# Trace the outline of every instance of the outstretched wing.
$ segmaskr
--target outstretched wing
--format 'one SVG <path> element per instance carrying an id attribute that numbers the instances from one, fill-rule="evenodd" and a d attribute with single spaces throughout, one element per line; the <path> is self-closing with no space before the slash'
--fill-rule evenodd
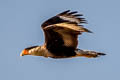
<path id="1" fill-rule="evenodd" d="M 76 12 L 70 12 L 70 10 L 66 10 L 68 11 L 65 11 L 49 19 L 42 24 L 42 26 L 45 36 L 45 43 L 48 50 L 56 55 L 73 55 L 75 54 L 74 51 L 76 49 L 78 42 L 77 38 L 79 37 L 77 36 L 83 32 L 92 32 L 87 29 L 82 27 L 84 26 L 78 24 L 82 23 L 86 23 L 86 20 L 84 18 L 80 18 L 77 16 L 82 16 L 82 14 L 75 14 L 78 12 L 74 11 Z M 65 52 L 62 52 L 63 51 Z M 74 53 L 71 53 L 72 52 Z"/>

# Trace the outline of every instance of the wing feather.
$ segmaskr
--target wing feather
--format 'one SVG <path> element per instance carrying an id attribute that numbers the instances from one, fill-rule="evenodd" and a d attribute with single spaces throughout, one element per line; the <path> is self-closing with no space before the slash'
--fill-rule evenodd
<path id="1" fill-rule="evenodd" d="M 82 22 L 80 21 L 86 21 L 84 23 L 88 22 L 84 19 L 86 18 L 81 18 L 78 16 L 84 16 L 81 14 L 77 14 L 76 15 L 77 11 L 71 12 L 69 11 L 70 10 L 66 11 L 57 15 L 57 16 L 66 21 L 78 24 Z M 79 18 L 78 19 L 78 17 L 79 17 Z"/>
<path id="2" fill-rule="evenodd" d="M 57 23 L 59 24 L 54 24 L 54 26 L 52 25 L 46 26 L 46 27 L 42 29 L 46 30 L 44 29 L 55 29 L 53 28 L 59 29 L 63 29 L 64 31 L 71 30 L 72 30 L 71 33 L 74 32 L 79 32 L 79 33 L 83 32 L 87 32 L 91 33 L 93 32 L 85 28 L 81 25 L 74 24 L 64 23 Z M 65 30 L 66 27 L 67 30 Z M 51 26 L 52 26 L 52 27 L 51 28 Z"/>

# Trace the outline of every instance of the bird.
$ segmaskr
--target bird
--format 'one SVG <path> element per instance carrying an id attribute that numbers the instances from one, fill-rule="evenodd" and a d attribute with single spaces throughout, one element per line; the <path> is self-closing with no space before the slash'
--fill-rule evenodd
<path id="1" fill-rule="evenodd" d="M 65 58 L 84 57 L 89 58 L 95 58 L 101 56 L 106 55 L 105 53 L 99 52 L 88 50 L 84 50 L 77 48 L 78 44 L 78 36 L 85 32 L 90 33 L 92 33 L 92 31 L 91 31 L 86 28 L 84 28 L 83 24 L 87 23 L 87 22 L 83 16 L 82 18 L 83 14 L 78 14 L 78 12 L 77 11 L 73 11 L 68 10 L 64 11 L 56 15 L 42 23 L 41 27 L 43 31 L 45 36 L 45 40 L 44 44 L 40 46 L 36 46 L 28 47 L 23 50 L 22 51 L 20 55 L 21 56 L 29 55 L 38 56 L 42 56 L 46 58 L 52 58 L 56 59 Z"/>

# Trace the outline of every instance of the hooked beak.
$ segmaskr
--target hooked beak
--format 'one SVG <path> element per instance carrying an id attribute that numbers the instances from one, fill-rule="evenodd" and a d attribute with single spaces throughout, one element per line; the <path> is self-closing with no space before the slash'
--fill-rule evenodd
<path id="1" fill-rule="evenodd" d="M 24 56 L 24 55 L 21 51 L 20 56 Z"/>
<path id="2" fill-rule="evenodd" d="M 24 49 L 20 54 L 20 56 L 28 55 L 29 53 L 27 52 L 29 51 Z"/>

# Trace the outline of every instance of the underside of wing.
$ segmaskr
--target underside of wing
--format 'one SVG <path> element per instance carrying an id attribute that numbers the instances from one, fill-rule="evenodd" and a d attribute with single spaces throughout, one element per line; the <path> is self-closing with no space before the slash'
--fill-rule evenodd
<path id="1" fill-rule="evenodd" d="M 45 36 L 45 41 L 46 47 L 48 50 L 48 51 L 57 56 L 74 56 L 76 54 L 74 50 L 76 49 L 78 43 L 77 39 L 78 35 L 72 33 L 71 34 L 69 30 L 66 32 L 67 29 L 61 28 L 55 27 L 57 28 L 51 29 L 52 28 L 46 29 L 44 30 Z"/>
<path id="2" fill-rule="evenodd" d="M 42 29 L 47 32 L 50 31 L 52 32 L 52 31 L 60 35 L 61 36 L 65 46 L 69 47 L 73 47 L 76 48 L 77 46 L 78 40 L 77 39 L 79 34 L 81 34 L 83 32 L 91 32 L 91 31 L 85 28 L 83 28 L 83 27 L 76 24 L 62 23 L 57 23 L 59 24 L 54 24 L 46 27 Z M 50 32 L 48 33 L 50 36 Z M 54 35 L 55 34 L 51 35 L 54 36 Z"/>

